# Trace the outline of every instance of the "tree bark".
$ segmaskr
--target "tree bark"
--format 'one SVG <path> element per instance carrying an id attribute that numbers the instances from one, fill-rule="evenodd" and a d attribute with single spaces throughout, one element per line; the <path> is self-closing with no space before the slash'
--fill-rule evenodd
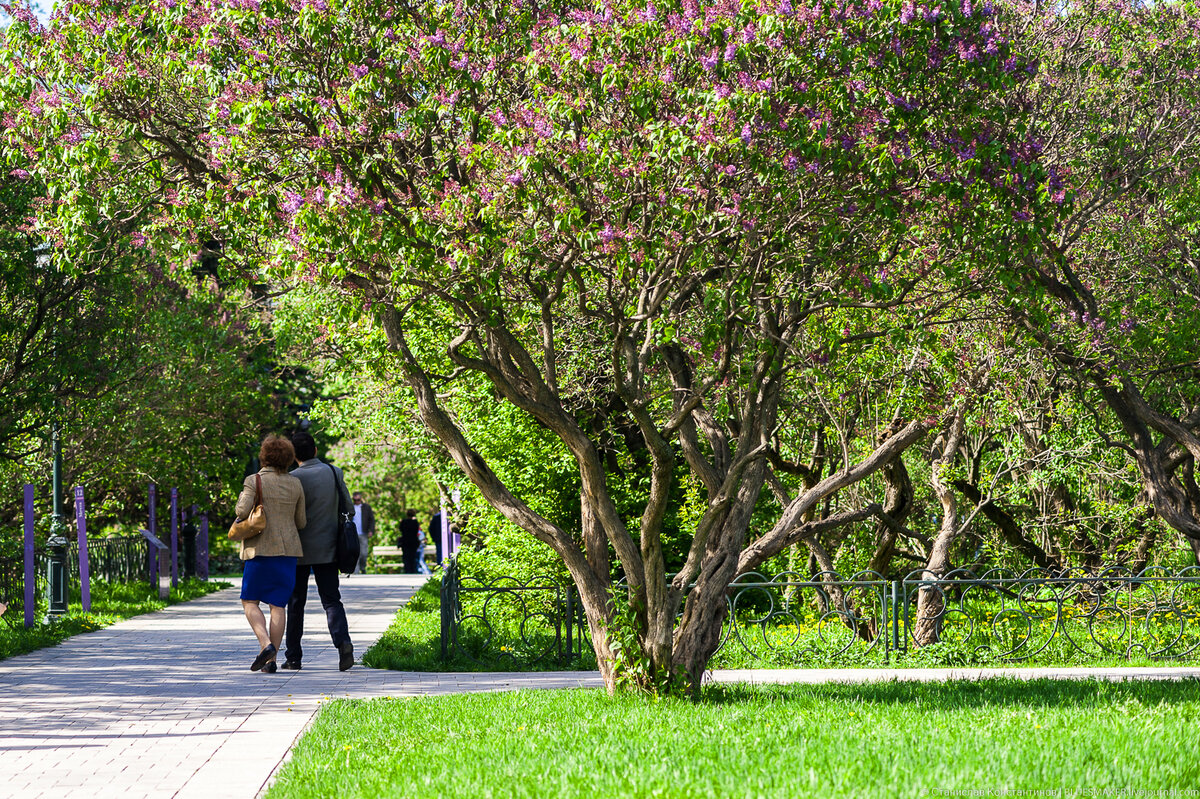
<path id="1" fill-rule="evenodd" d="M 955 414 L 944 437 L 941 453 L 931 463 L 931 485 L 942 509 L 942 518 L 938 533 L 933 542 L 929 559 L 922 575 L 922 580 L 938 580 L 950 570 L 951 563 L 950 556 L 951 547 L 959 531 L 957 501 L 952 487 L 943 474 L 943 470 L 951 467 L 960 447 L 966 412 L 961 407 Z M 914 628 L 914 639 L 919 647 L 935 643 L 939 640 L 945 603 L 943 592 L 936 587 L 923 587 L 918 593 L 917 616 Z"/>
<path id="2" fill-rule="evenodd" d="M 581 527 L 587 562 L 606 590 L 610 587 L 611 563 L 606 536 L 587 499 L 586 493 L 581 491 Z"/>
<path id="3" fill-rule="evenodd" d="M 896 456 L 883 467 L 882 474 L 885 485 L 885 497 L 882 512 L 897 524 L 891 525 L 880 522 L 876 527 L 876 548 L 868 564 L 868 569 L 886 578 L 893 557 L 898 536 L 898 525 L 902 525 L 911 511 L 914 498 L 914 488 L 901 454 Z M 880 438 L 880 443 L 884 442 L 896 431 L 893 423 Z"/>
<path id="4" fill-rule="evenodd" d="M 683 615 L 676 633 L 673 652 L 675 665 L 686 677 L 693 696 L 699 695 L 703 674 L 709 661 L 719 645 L 722 627 L 727 617 L 728 607 L 726 599 L 729 585 L 739 572 L 738 554 L 742 548 L 750 518 L 765 480 L 767 468 L 764 460 L 758 459 L 746 468 L 737 497 L 724 524 L 709 537 L 707 549 L 695 585 L 687 595 Z"/>

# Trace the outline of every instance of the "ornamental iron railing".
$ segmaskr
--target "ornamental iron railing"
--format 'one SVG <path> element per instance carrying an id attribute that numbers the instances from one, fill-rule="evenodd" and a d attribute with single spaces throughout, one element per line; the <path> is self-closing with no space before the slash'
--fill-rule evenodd
<path id="1" fill-rule="evenodd" d="M 96 581 L 123 583 L 152 579 L 152 549 L 157 549 L 143 535 L 88 539 L 89 578 Z M 0 606 L 5 607 L 0 619 L 16 625 L 23 614 L 25 601 L 25 566 L 23 557 L 0 558 Z M 36 549 L 34 553 L 35 596 L 45 597 L 48 567 L 48 555 L 45 549 Z M 64 575 L 69 585 L 78 588 L 80 579 L 78 541 L 71 541 L 68 545 L 67 556 L 64 565 Z"/>
<path id="2" fill-rule="evenodd" d="M 523 581 L 513 577 L 502 577 L 489 581 L 462 575 L 456 558 L 446 558 L 441 588 L 442 657 L 460 656 L 475 663 L 492 665 L 506 662 L 515 666 L 555 664 L 560 666 L 581 658 L 586 634 L 586 623 L 574 588 L 547 576 L 537 576 Z"/>
<path id="3" fill-rule="evenodd" d="M 789 571 L 772 576 L 748 572 L 730 584 L 727 594 L 727 615 L 717 656 L 718 661 L 781 665 L 856 663 L 924 650 L 939 653 L 940 662 L 1017 663 L 1038 659 L 1067 662 L 1105 658 L 1190 659 L 1200 650 L 1200 566 L 1175 571 L 1153 566 L 1137 574 L 1115 567 L 1096 572 L 994 569 L 978 574 L 961 569 L 939 576 L 918 569 L 897 580 L 867 570 L 846 577 L 830 571 L 808 576 Z M 522 582 L 509 577 L 485 582 L 462 576 L 452 560 L 442 583 L 442 656 L 455 652 L 481 663 L 503 660 L 532 664 L 553 660 L 564 663 L 580 651 L 587 630 L 574 589 L 545 577 Z"/>
<path id="4" fill-rule="evenodd" d="M 147 579 L 147 543 L 141 535 L 106 538 L 90 538 L 87 542 L 90 578 L 95 580 L 124 583 Z M 76 583 L 79 579 L 79 546 L 77 541 L 71 541 L 66 565 L 70 579 Z"/>
<path id="5" fill-rule="evenodd" d="M 901 583 L 904 592 L 901 622 L 907 634 L 902 648 L 940 642 L 1002 661 L 1021 662 L 1045 654 L 1130 658 L 1138 655 L 1152 659 L 1188 659 L 1200 648 L 1200 568 L 1191 566 L 1175 572 L 1163 567 L 1150 567 L 1136 574 L 1115 566 L 1091 574 L 1080 569 L 1058 572 L 1035 568 L 1018 573 L 998 568 L 978 575 L 965 570 L 953 571 L 938 579 L 913 572 Z"/>
<path id="6" fill-rule="evenodd" d="M 0 558 L 0 619 L 0 623 L 19 624 L 24 612 L 25 600 L 25 565 L 23 556 Z M 44 590 L 45 578 L 44 562 L 40 550 L 37 554 L 39 564 L 43 564 L 42 571 L 34 571 L 38 590 Z"/>

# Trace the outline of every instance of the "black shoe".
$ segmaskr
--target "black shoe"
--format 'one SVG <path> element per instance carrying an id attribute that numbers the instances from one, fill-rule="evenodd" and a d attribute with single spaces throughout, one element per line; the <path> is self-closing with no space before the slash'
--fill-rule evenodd
<path id="1" fill-rule="evenodd" d="M 267 662 L 274 660 L 278 649 L 272 644 L 268 644 L 259 654 L 254 660 L 250 667 L 250 671 L 259 671 L 265 666 Z"/>
<path id="2" fill-rule="evenodd" d="M 354 663 L 354 659 L 353 646 L 351 642 L 347 642 L 339 647 L 339 671 L 345 671 L 351 668 Z"/>
<path id="3" fill-rule="evenodd" d="M 271 674 L 276 673 L 277 669 L 277 665 L 275 660 L 271 660 L 266 663 L 262 670 L 265 673 Z"/>
<path id="4" fill-rule="evenodd" d="M 278 667 L 283 670 L 296 671 L 301 670 L 301 661 L 286 660 Z"/>

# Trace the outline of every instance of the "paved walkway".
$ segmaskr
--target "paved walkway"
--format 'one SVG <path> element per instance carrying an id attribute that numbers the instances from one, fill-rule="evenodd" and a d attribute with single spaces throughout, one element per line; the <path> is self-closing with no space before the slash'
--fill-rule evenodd
<path id="1" fill-rule="evenodd" d="M 233 589 L 70 639 L 59 646 L 0 662 L 0 797 L 121 797 L 251 799 L 260 794 L 325 699 L 345 697 L 406 696 L 517 689 L 600 686 L 598 674 L 586 672 L 519 674 L 442 674 L 379 671 L 358 667 L 340 673 L 314 587 L 308 603 L 305 666 L 301 672 L 251 673 L 247 668 L 257 649 Z M 712 679 L 721 682 L 811 682 L 893 680 L 939 680 L 1003 675 L 1117 679 L 1155 679 L 1200 678 L 1200 668 L 1086 669 L 759 670 L 714 672 Z M 386 629 L 397 607 L 409 598 L 424 578 L 401 575 L 362 575 L 343 580 L 343 593 L 358 656 Z"/>

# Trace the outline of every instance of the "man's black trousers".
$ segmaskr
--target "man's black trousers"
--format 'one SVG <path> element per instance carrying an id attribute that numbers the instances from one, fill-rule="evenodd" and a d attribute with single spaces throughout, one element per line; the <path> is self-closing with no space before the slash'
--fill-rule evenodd
<path id="1" fill-rule="evenodd" d="M 339 648 L 350 641 L 347 618 L 340 596 L 339 577 L 336 563 L 297 565 L 295 586 L 287 610 L 285 658 L 289 661 L 298 662 L 302 660 L 301 640 L 304 628 L 304 611 L 308 594 L 309 573 L 315 577 L 319 597 L 326 614 L 328 628 L 335 648 Z"/>

